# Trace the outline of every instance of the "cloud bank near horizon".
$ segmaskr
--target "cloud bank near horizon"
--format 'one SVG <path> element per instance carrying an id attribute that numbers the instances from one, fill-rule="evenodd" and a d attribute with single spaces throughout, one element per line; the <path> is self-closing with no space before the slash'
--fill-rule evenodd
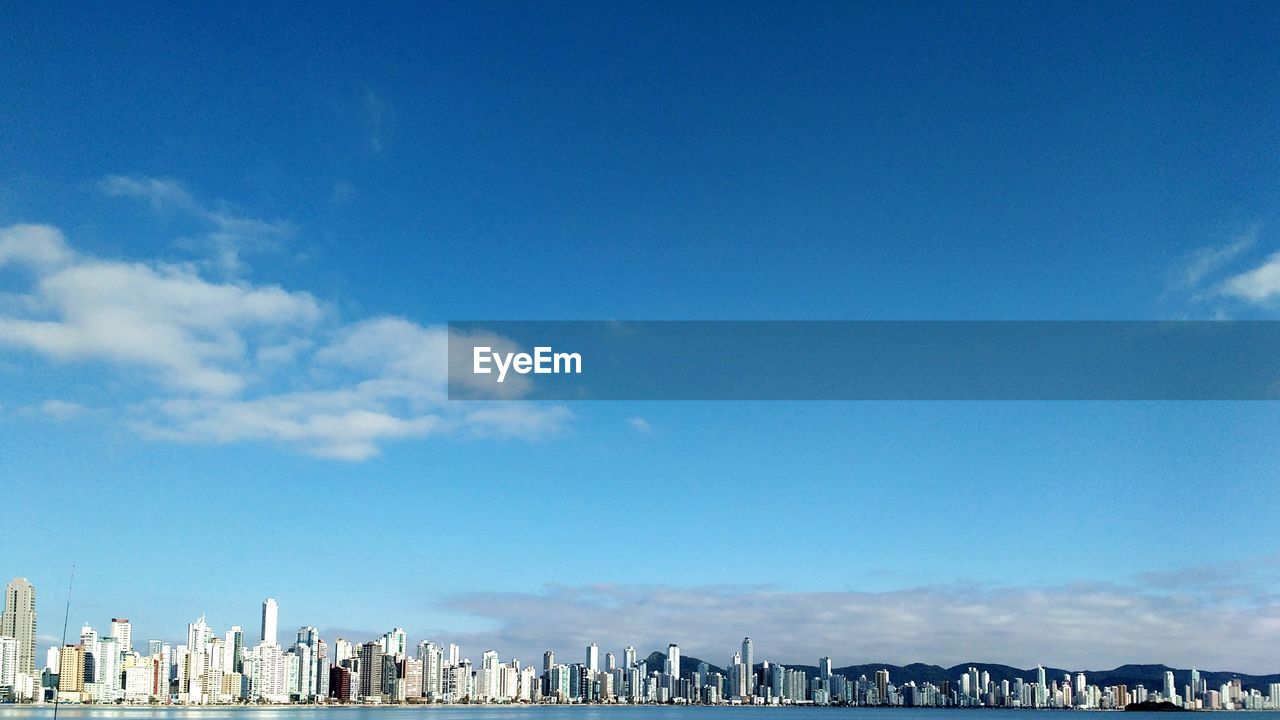
<path id="1" fill-rule="evenodd" d="M 461 643 L 466 656 L 491 648 L 529 663 L 551 648 L 572 663 L 592 641 L 617 654 L 629 644 L 642 655 L 675 641 L 684 653 L 723 667 L 744 636 L 753 637 L 757 659 L 816 666 L 819 657 L 830 656 L 837 667 L 874 662 L 902 665 L 920 662 L 948 667 L 968 662 L 988 662 L 1027 668 L 1040 664 L 1074 670 L 1104 670 L 1128 663 L 1148 663 L 1257 674 L 1278 672 L 1274 649 L 1280 638 L 1280 598 L 1261 585 L 1232 581 L 1204 568 L 1177 574 L 1148 574 L 1127 585 L 1080 582 L 1049 587 L 986 587 L 975 585 L 934 585 L 879 592 L 800 592 L 761 587 L 682 588 L 658 585 L 553 586 L 541 592 L 476 593 L 451 597 L 443 607 L 485 619 L 493 629 L 432 640 Z"/>

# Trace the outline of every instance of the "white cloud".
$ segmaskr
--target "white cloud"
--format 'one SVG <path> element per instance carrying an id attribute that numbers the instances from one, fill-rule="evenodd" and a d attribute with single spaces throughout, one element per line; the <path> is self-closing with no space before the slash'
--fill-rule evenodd
<path id="1" fill-rule="evenodd" d="M 444 420 L 435 414 L 401 416 L 388 409 L 385 398 L 361 385 L 351 389 L 273 395 L 252 400 L 186 399 L 163 401 L 156 405 L 160 421 L 142 421 L 137 427 L 152 437 L 181 441 L 224 443 L 266 440 L 295 445 L 316 456 L 353 461 L 363 460 L 379 454 L 381 441 L 424 437 L 443 430 Z"/>
<path id="2" fill-rule="evenodd" d="M 1220 290 L 1222 294 L 1254 303 L 1263 303 L 1280 295 L 1280 253 L 1273 253 L 1262 265 L 1229 278 L 1221 284 Z"/>
<path id="3" fill-rule="evenodd" d="M 47 416 L 53 419 L 61 421 L 71 420 L 82 416 L 88 412 L 88 408 L 80 404 L 72 402 L 55 399 L 50 399 L 43 403 L 40 410 Z"/>
<path id="4" fill-rule="evenodd" d="M 467 646 L 497 647 L 518 657 L 535 656 L 546 649 L 573 650 L 591 643 L 659 650 L 676 641 L 686 654 L 721 663 L 745 634 L 755 639 L 758 656 L 779 662 L 814 664 L 819 656 L 832 655 L 839 665 L 879 662 L 898 664 L 922 662 L 948 666 L 974 660 L 1029 668 L 1040 662 L 1073 669 L 1108 669 L 1124 663 L 1157 663 L 1237 671 L 1274 671 L 1274 646 L 1280 638 L 1280 601 L 1270 595 L 1226 602 L 1146 587 L 1083 583 L 1048 587 L 988 588 L 961 585 L 920 587 L 886 592 L 795 592 L 764 588 L 748 588 L 605 585 L 550 588 L 540 593 L 487 593 L 458 596 L 444 603 L 449 610 L 468 612 L 495 627 L 459 638 Z"/>
<path id="5" fill-rule="evenodd" d="M 446 403 L 448 330 L 394 317 L 378 317 L 344 325 L 331 309 L 308 293 L 239 280 L 213 281 L 203 278 L 198 266 L 148 262 L 105 261 L 71 251 L 56 227 L 15 226 L 0 230 L 0 263 L 28 268 L 33 279 L 24 293 L 0 309 L 0 348 L 29 350 L 63 362 L 98 361 L 145 379 L 145 398 L 133 404 L 131 423 L 149 437 L 182 442 L 229 443 L 263 441 L 290 445 L 321 457 L 360 461 L 378 454 L 384 442 L 448 433 L 533 438 L 559 433 L 569 418 L 567 409 L 523 403 Z M 154 196 L 156 202 L 183 203 L 187 196 L 173 185 L 120 180 L 118 186 Z M 70 405 L 48 407 L 49 414 L 66 413 Z"/>
<path id="6" fill-rule="evenodd" d="M 42 270 L 58 267 L 69 263 L 75 256 L 67 246 L 62 234 L 55 228 L 43 225 L 20 224 L 0 229 L 0 267 L 10 264 L 18 264 Z"/>
<path id="7" fill-rule="evenodd" d="M 625 419 L 625 422 L 631 427 L 640 433 L 647 434 L 651 432 L 652 428 L 648 421 L 641 417 L 636 416 Z"/>
<path id="8" fill-rule="evenodd" d="M 380 317 L 353 324 L 343 329 L 330 344 L 316 354 L 319 362 L 441 385 L 447 380 L 447 333 L 444 328 L 426 328 L 400 317 Z"/>
<path id="9" fill-rule="evenodd" d="M 251 369 L 246 354 L 250 333 L 305 330 L 317 324 L 324 310 L 308 293 L 288 292 L 276 286 L 253 286 L 243 283 L 215 283 L 204 280 L 190 266 L 115 262 L 77 256 L 63 267 L 32 264 L 38 280 L 26 298 L 32 310 L 24 316 L 0 317 L 0 343 L 32 349 L 62 360 L 103 359 L 158 370 L 164 383 L 178 390 L 225 395 L 241 391 L 247 382 L 245 375 Z M 58 232 L 46 227 L 44 236 Z"/>

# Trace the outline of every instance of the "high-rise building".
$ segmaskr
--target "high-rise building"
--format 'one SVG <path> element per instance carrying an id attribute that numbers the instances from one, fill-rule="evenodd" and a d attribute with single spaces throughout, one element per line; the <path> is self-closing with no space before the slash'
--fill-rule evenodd
<path id="1" fill-rule="evenodd" d="M 370 641 L 361 646 L 359 656 L 360 665 L 359 674 L 360 685 L 359 690 L 359 696 L 363 698 L 371 698 L 381 694 L 383 683 L 383 643 L 379 641 Z"/>
<path id="2" fill-rule="evenodd" d="M 0 687 L 12 688 L 16 685 L 18 672 L 19 642 L 14 638 L 0 635 Z"/>
<path id="3" fill-rule="evenodd" d="M 301 646 L 303 645 L 314 648 L 319 640 L 319 632 L 315 627 L 307 626 L 298 629 L 296 637 L 296 646 Z"/>
<path id="4" fill-rule="evenodd" d="M 85 672 L 83 647 L 67 644 L 59 654 L 60 665 L 58 687 L 60 692 L 79 692 L 83 689 Z"/>
<path id="5" fill-rule="evenodd" d="M 746 671 L 744 680 L 744 684 L 747 694 L 752 694 L 754 691 L 754 668 L 753 645 L 752 641 L 749 637 L 745 637 L 742 642 L 741 662 L 745 665 Z"/>
<path id="6" fill-rule="evenodd" d="M 233 626 L 227 633 L 227 639 L 226 644 L 231 654 L 230 671 L 236 673 L 243 674 L 243 668 L 245 652 L 244 639 L 244 634 L 241 626 Z"/>
<path id="7" fill-rule="evenodd" d="M 395 628 L 395 629 L 383 635 L 384 653 L 400 658 L 406 657 L 408 652 L 407 641 L 407 634 L 405 630 L 401 628 Z"/>
<path id="8" fill-rule="evenodd" d="M 664 670 L 666 675 L 678 678 L 680 674 L 680 650 L 677 644 L 671 643 L 668 647 L 667 657 Z"/>
<path id="9" fill-rule="evenodd" d="M 629 646 L 624 649 L 624 667 L 629 669 L 635 666 L 636 662 L 636 651 L 633 646 Z"/>
<path id="10" fill-rule="evenodd" d="M 3 613 L 0 613 L 0 635 L 14 638 L 18 643 L 17 672 L 35 675 L 36 637 L 36 626 L 37 622 L 35 589 L 26 578 L 15 578 L 6 587 Z"/>
<path id="11" fill-rule="evenodd" d="M 111 636 L 115 638 L 121 656 L 132 654 L 133 650 L 131 624 L 128 619 L 120 618 L 113 618 L 111 621 Z"/>
<path id="12" fill-rule="evenodd" d="M 87 683 L 93 683 L 98 681 L 100 671 L 99 660 L 101 653 L 101 644 L 97 632 L 90 625 L 86 625 L 82 628 L 80 637 L 83 654 L 83 681 Z"/>
<path id="13" fill-rule="evenodd" d="M 260 641 L 272 645 L 277 645 L 278 615 L 278 605 L 275 599 L 268 597 L 263 601 L 262 606 Z"/>
<path id="14" fill-rule="evenodd" d="M 593 675 L 599 671 L 599 649 L 596 643 L 593 643 L 586 648 L 586 665 L 588 669 Z"/>

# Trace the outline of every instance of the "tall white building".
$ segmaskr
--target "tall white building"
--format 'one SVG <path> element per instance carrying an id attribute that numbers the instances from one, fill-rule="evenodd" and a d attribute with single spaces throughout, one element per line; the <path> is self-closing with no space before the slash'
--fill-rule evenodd
<path id="1" fill-rule="evenodd" d="M 16 679 L 19 672 L 19 643 L 16 638 L 0 635 L 0 686 L 13 687 L 16 683 Z"/>
<path id="2" fill-rule="evenodd" d="M 80 637 L 85 657 L 84 674 L 83 681 L 89 683 L 96 683 L 100 681 L 101 665 L 99 661 L 101 654 L 101 645 L 97 631 L 87 624 L 82 627 Z"/>
<path id="3" fill-rule="evenodd" d="M 278 645 L 278 606 L 275 599 L 268 597 L 262 602 L 262 614 L 261 621 L 260 642 L 274 645 Z"/>
<path id="4" fill-rule="evenodd" d="M 499 660 L 497 651 L 490 650 L 484 652 L 482 656 L 481 668 L 476 678 L 476 691 L 478 698 L 482 701 L 490 700 L 498 696 L 498 668 Z"/>
<path id="5" fill-rule="evenodd" d="M 127 619 L 119 618 L 113 618 L 111 622 L 111 636 L 115 638 L 121 655 L 133 654 L 131 622 Z"/>
<path id="6" fill-rule="evenodd" d="M 251 654 L 253 658 L 252 666 L 253 672 L 251 685 L 255 696 L 273 702 L 287 702 L 287 676 L 283 652 L 277 645 L 264 642 L 254 648 Z"/>
<path id="7" fill-rule="evenodd" d="M 596 643 L 593 643 L 586 648 L 586 663 L 587 667 L 593 676 L 599 671 L 599 649 Z"/>
<path id="8" fill-rule="evenodd" d="M 679 677 L 680 671 L 680 650 L 677 644 L 671 643 L 668 647 L 667 657 L 664 670 L 666 675 L 674 677 Z"/>

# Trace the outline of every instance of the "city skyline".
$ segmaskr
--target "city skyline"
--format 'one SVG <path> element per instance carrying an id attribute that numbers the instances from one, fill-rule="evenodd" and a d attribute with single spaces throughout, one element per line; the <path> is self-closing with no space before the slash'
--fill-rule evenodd
<path id="1" fill-rule="evenodd" d="M 299 639 L 306 633 L 312 645 L 322 635 L 357 645 L 361 643 L 360 638 L 381 636 L 385 638 L 396 636 L 400 654 L 407 653 L 409 633 L 398 627 L 390 633 L 331 630 L 323 630 L 310 626 L 299 626 Z M 260 629 L 259 644 L 278 646 L 279 605 L 275 598 L 269 597 L 261 601 L 257 625 Z M 833 665 L 830 655 L 822 655 L 813 666 L 804 658 L 786 658 L 774 656 L 772 660 L 788 665 L 810 668 L 816 667 L 825 674 L 848 667 L 872 665 L 885 660 L 855 656 L 848 665 Z M 637 656 L 636 645 L 627 645 L 621 654 L 616 654 L 610 650 L 601 655 L 601 645 L 593 640 L 586 648 L 586 659 L 583 665 L 594 670 L 602 666 L 602 660 L 615 663 L 618 657 L 624 658 L 624 666 L 634 665 Z M 21 622 L 30 622 L 28 637 L 49 637 L 36 634 L 36 617 L 33 612 L 23 620 L 16 620 L 20 616 L 10 612 L 11 605 L 6 603 L 0 628 L 0 638 L 8 631 L 11 637 L 23 634 Z M 109 637 L 114 638 L 121 652 L 133 650 L 133 624 L 129 619 L 112 617 Z M 740 662 L 750 667 L 759 667 L 759 663 L 754 661 L 754 642 L 749 635 L 743 639 L 724 667 L 733 667 Z M 38 669 L 40 657 L 53 658 L 53 652 L 61 646 L 58 642 L 41 644 L 33 641 L 32 653 L 19 656 L 23 667 L 28 665 Z M 25 578 L 14 578 L 6 587 L 6 598 L 15 597 L 34 601 L 35 587 Z M 669 643 L 661 671 L 667 674 L 682 666 L 680 645 L 676 643 Z M 1119 658 L 1113 666 L 1072 666 L 1049 662 L 1047 666 L 1064 668 L 1069 672 L 1097 672 L 1113 667 L 1135 664 L 1132 659 Z M 955 666 L 971 663 L 1017 667 L 1022 665 L 1001 662 L 966 654 L 968 660 L 950 664 Z M 174 634 L 167 638 L 163 636 L 150 636 L 145 642 L 151 646 L 160 643 L 176 646 L 181 643 L 181 635 Z M 446 644 L 452 654 L 451 664 L 457 665 L 460 658 L 470 661 L 468 653 L 462 651 L 460 643 L 451 641 Z M 194 637 L 192 628 L 197 625 L 203 628 L 197 635 L 207 634 L 211 626 L 207 624 L 206 615 L 201 614 L 195 625 L 189 623 L 186 637 L 189 645 Z M 525 653 L 524 657 L 543 656 L 545 664 L 559 652 L 565 658 L 564 647 L 549 647 L 537 653 Z M 249 647 L 241 624 L 232 624 L 228 633 L 228 639 L 234 633 L 238 647 Z M 90 637 L 97 643 L 99 636 L 92 628 L 92 623 L 86 620 L 81 631 L 81 645 Z M 933 662 L 928 656 L 884 663 L 890 666 L 903 666 L 918 662 Z M 1270 675 L 1280 676 L 1280 670 L 1268 669 L 1263 671 L 1242 673 L 1247 676 Z M 1237 668 L 1212 668 L 1206 672 L 1241 674 Z M 1178 665 L 1157 660 L 1153 662 L 1137 664 L 1161 664 L 1174 667 Z M 660 652 L 662 645 L 651 644 L 653 652 Z M 472 648 L 488 647 L 474 642 L 466 647 Z M 452 637 L 456 641 L 463 636 L 455 633 Z M 839 649 L 824 646 L 824 651 Z M 445 631 L 435 636 L 451 635 Z M 704 647 L 701 655 L 708 655 Z M 521 654 L 515 653 L 513 657 L 519 658 Z"/>
<path id="2" fill-rule="evenodd" d="M 908 674 L 906 667 L 835 666 L 828 655 L 813 665 L 788 666 L 766 659 L 756 664 L 754 640 L 746 636 L 723 666 L 683 655 L 677 642 L 668 644 L 665 653 L 638 654 L 633 645 L 601 659 L 598 643 L 588 644 L 580 662 L 557 662 L 554 649 L 543 652 L 540 672 L 534 663 L 503 662 L 497 650 L 485 650 L 476 664 L 455 643 L 417 642 L 415 656 L 408 633 L 399 627 L 366 641 L 335 637 L 331 646 L 314 626 L 299 626 L 293 645 L 277 644 L 278 602 L 268 597 L 261 603 L 259 643 L 249 646 L 238 624 L 221 635 L 202 616 L 188 624 L 185 644 L 147 639 L 145 653 L 134 648 L 132 623 L 126 618 L 112 618 L 110 635 L 101 635 L 88 623 L 80 629 L 79 642 L 49 647 L 40 677 L 23 668 L 31 659 L 15 657 L 16 639 L 0 635 L 0 698 L 12 701 L 196 705 L 258 703 L 420 704 L 425 703 L 550 703 L 707 704 L 1119 709 L 1134 703 L 1170 703 L 1192 709 L 1280 709 L 1280 674 L 1246 682 L 1212 671 L 1164 669 L 1156 679 L 1151 668 L 1136 669 L 1153 683 L 1092 684 L 1084 671 L 1049 670 L 1042 664 L 1030 671 L 985 664 L 965 668 L 957 678 L 893 680 L 891 673 Z M 7 585 L 6 598 L 21 597 L 27 630 L 34 631 L 35 617 L 29 614 L 33 588 L 21 577 Z M 1208 679 L 1213 674 L 1223 680 L 1216 688 Z M 4 626 L 13 629 L 14 619 L 6 614 Z"/>

